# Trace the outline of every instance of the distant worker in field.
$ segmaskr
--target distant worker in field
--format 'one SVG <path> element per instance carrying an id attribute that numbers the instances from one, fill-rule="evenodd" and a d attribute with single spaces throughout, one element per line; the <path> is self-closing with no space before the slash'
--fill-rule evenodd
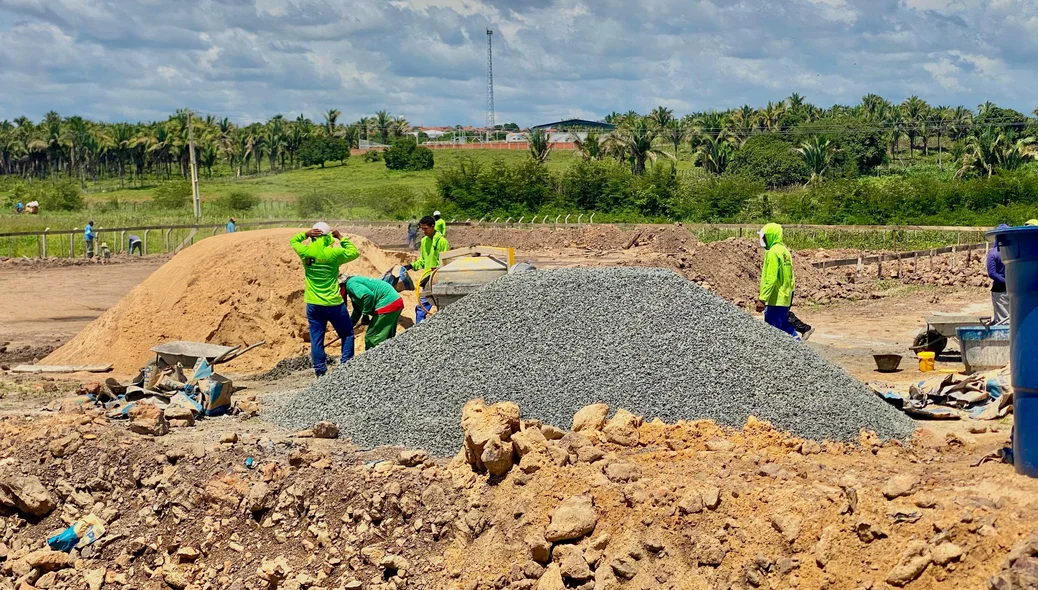
<path id="1" fill-rule="evenodd" d="M 407 270 L 424 270 L 419 284 L 423 291 L 428 287 L 432 271 L 440 266 L 440 253 L 448 251 L 450 246 L 446 238 L 435 229 L 436 220 L 431 216 L 425 216 L 419 222 L 420 229 L 424 235 L 421 242 L 419 259 L 403 268 Z M 416 323 L 420 323 L 431 310 L 431 304 L 426 297 L 422 296 L 416 308 Z"/>
<path id="2" fill-rule="evenodd" d="M 764 313 L 764 319 L 766 323 L 797 338 L 797 333 L 789 319 L 794 287 L 794 277 L 791 254 L 783 242 L 783 231 L 780 225 L 770 222 L 759 231 L 761 245 L 766 249 L 762 270 L 759 295 L 756 305 L 756 310 Z"/>
<path id="3" fill-rule="evenodd" d="M 441 217 L 440 211 L 434 211 L 433 216 L 435 223 L 435 231 L 446 237 L 446 222 Z"/>
<path id="4" fill-rule="evenodd" d="M 365 334 L 365 351 L 369 350 L 396 335 L 398 321 L 404 308 L 403 299 L 393 286 L 382 280 L 359 276 L 345 276 L 340 279 L 340 292 L 351 301 L 353 310 L 350 319 L 354 329 L 360 326 L 363 319 L 370 319 Z"/>
<path id="5" fill-rule="evenodd" d="M 228 222 L 226 228 L 227 233 L 234 233 L 236 229 L 236 224 L 235 218 L 231 217 Z"/>
<path id="6" fill-rule="evenodd" d="M 140 237 L 132 234 L 128 236 L 129 244 L 129 254 L 133 255 L 134 251 L 136 250 L 140 256 L 143 256 L 143 252 L 142 241 Z"/>
<path id="7" fill-rule="evenodd" d="M 86 248 L 86 255 L 88 259 L 93 258 L 94 250 L 94 232 L 93 228 L 94 220 L 89 220 L 84 230 L 84 237 Z"/>
<path id="8" fill-rule="evenodd" d="M 111 252 L 107 243 L 103 241 L 100 246 L 100 259 L 103 264 L 107 264 L 110 260 L 111 256 Z"/>
<path id="9" fill-rule="evenodd" d="M 992 324 L 999 325 L 1007 322 L 1009 318 L 1009 298 L 1006 286 L 1005 268 L 999 248 L 995 246 L 988 251 L 986 259 L 986 268 L 988 276 L 992 280 L 991 291 L 992 308 L 993 308 Z M 1001 224 L 996 229 L 1008 229 L 1009 225 Z"/>
<path id="10" fill-rule="evenodd" d="M 15 211 L 17 214 L 21 214 L 24 210 L 24 204 L 20 201 L 18 202 L 17 202 L 15 207 Z"/>
<path id="11" fill-rule="evenodd" d="M 412 250 L 416 249 L 418 245 L 418 241 L 419 223 L 417 218 L 413 215 L 408 225 L 407 244 L 408 248 Z"/>
<path id="12" fill-rule="evenodd" d="M 354 356 L 353 327 L 338 285 L 339 267 L 357 258 L 359 254 L 355 246 L 325 222 L 318 222 L 309 230 L 295 235 L 290 241 L 293 249 L 299 256 L 304 267 L 306 315 L 308 323 L 312 358 L 316 376 L 321 378 L 327 371 L 327 356 L 325 350 L 325 338 L 328 322 L 332 326 L 341 340 L 341 362 L 344 363 Z M 336 246 L 333 240 L 340 240 Z"/>

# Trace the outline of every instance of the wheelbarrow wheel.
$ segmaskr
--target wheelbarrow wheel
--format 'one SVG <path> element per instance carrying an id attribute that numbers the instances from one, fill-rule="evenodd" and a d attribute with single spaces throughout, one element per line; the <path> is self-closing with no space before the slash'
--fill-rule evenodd
<path id="1" fill-rule="evenodd" d="M 931 330 L 918 334 L 915 339 L 911 348 L 917 352 L 922 351 L 932 352 L 936 354 L 941 354 L 945 349 L 948 342 L 947 338 L 935 330 Z"/>

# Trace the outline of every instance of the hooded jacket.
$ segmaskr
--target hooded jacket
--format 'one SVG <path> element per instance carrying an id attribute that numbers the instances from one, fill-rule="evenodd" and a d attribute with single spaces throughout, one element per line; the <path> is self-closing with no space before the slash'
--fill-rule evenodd
<path id="1" fill-rule="evenodd" d="M 294 250 L 299 256 L 303 264 L 306 283 L 304 301 L 308 304 L 324 306 L 337 306 L 344 303 L 338 285 L 339 269 L 341 265 L 354 260 L 359 257 L 358 249 L 344 237 L 336 246 L 332 235 L 326 235 L 315 238 L 306 244 L 307 237 L 305 231 L 293 236 L 290 242 Z"/>
<path id="2" fill-rule="evenodd" d="M 794 276 L 791 255 L 788 249 L 783 242 L 783 231 L 780 225 L 773 223 L 769 223 L 762 228 L 763 238 L 766 251 L 761 276 L 759 299 L 769 306 L 782 307 L 787 307 L 791 305 L 794 288 Z"/>

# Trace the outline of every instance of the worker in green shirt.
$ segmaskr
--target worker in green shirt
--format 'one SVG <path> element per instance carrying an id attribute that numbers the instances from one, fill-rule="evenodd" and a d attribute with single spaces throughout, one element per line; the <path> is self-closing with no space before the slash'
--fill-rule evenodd
<path id="1" fill-rule="evenodd" d="M 311 348 L 311 355 L 316 375 L 320 377 L 327 372 L 327 357 L 325 351 L 325 335 L 329 322 L 341 340 L 341 363 L 345 363 L 354 353 L 353 325 L 350 320 L 345 303 L 338 287 L 339 266 L 358 258 L 359 254 L 355 246 L 324 222 L 318 222 L 309 230 L 295 235 L 291 240 L 291 245 L 302 261 L 305 275 L 305 301 Z"/>
<path id="2" fill-rule="evenodd" d="M 783 242 L 783 231 L 781 225 L 770 223 L 762 228 L 759 233 L 761 244 L 766 250 L 762 269 L 759 296 L 756 306 L 758 312 L 763 311 L 766 323 L 795 337 L 797 333 L 789 321 L 789 316 L 794 290 L 794 277 L 791 254 Z"/>
<path id="3" fill-rule="evenodd" d="M 402 298 L 392 285 L 382 280 L 359 276 L 345 276 L 340 278 L 340 292 L 351 301 L 353 311 L 350 318 L 355 330 L 361 323 L 362 318 L 369 317 L 370 322 L 365 333 L 365 351 L 372 349 L 386 340 L 396 335 L 397 325 L 404 306 Z"/>
<path id="4" fill-rule="evenodd" d="M 440 266 L 440 253 L 448 251 L 451 247 L 445 237 L 435 229 L 436 220 L 431 216 L 424 216 L 419 222 L 419 227 L 424 235 L 420 245 L 420 255 L 417 261 L 403 267 L 407 270 L 424 270 L 419 284 L 423 291 L 427 288 L 432 271 Z M 425 296 L 422 296 L 416 309 L 416 323 L 420 323 L 431 310 L 431 304 Z"/>
<path id="5" fill-rule="evenodd" d="M 440 211 L 434 211 L 433 216 L 434 221 L 435 219 L 434 227 L 435 231 L 446 237 L 446 222 L 441 217 Z"/>

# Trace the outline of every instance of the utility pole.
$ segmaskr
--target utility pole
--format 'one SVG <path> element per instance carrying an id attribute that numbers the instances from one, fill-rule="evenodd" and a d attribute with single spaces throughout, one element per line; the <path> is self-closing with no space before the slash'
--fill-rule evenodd
<path id="1" fill-rule="evenodd" d="M 202 214 L 198 186 L 198 179 L 196 165 L 195 151 L 193 133 L 192 117 L 190 109 L 187 109 L 187 115 L 188 137 L 191 181 L 193 197 L 194 213 L 196 219 L 200 219 Z"/>
<path id="2" fill-rule="evenodd" d="M 487 65 L 486 124 L 487 129 L 486 136 L 486 141 L 489 143 L 491 137 L 495 130 L 496 123 L 494 99 L 493 78 L 492 53 L 492 38 L 493 32 L 490 28 L 486 29 L 487 39 Z"/>

